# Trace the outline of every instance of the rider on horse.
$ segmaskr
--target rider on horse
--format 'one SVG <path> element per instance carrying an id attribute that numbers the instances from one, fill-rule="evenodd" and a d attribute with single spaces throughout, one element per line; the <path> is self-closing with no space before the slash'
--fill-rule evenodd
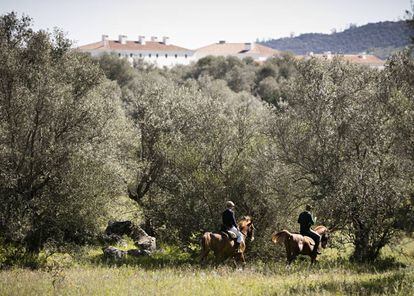
<path id="1" fill-rule="evenodd" d="M 321 254 L 318 251 L 319 244 L 321 239 L 321 236 L 317 233 L 311 229 L 311 226 L 315 224 L 315 220 L 312 215 L 310 211 L 313 209 L 310 205 L 306 205 L 306 210 L 299 215 L 298 222 L 300 225 L 300 234 L 304 236 L 307 236 L 313 239 L 315 243 L 313 250 L 314 255 L 315 254 Z"/>
<path id="2" fill-rule="evenodd" d="M 226 231 L 230 231 L 236 234 L 237 235 L 237 239 L 235 243 L 235 246 L 239 252 L 240 250 L 239 246 L 243 240 L 243 236 L 241 232 L 239 231 L 235 217 L 234 210 L 235 204 L 231 201 L 227 201 L 226 203 L 226 207 L 227 209 L 223 212 L 222 217 L 222 222 L 224 227 Z"/>

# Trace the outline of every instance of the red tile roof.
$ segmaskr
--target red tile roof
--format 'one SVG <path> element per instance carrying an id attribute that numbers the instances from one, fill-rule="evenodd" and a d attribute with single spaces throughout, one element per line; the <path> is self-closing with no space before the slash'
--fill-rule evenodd
<path id="1" fill-rule="evenodd" d="M 93 43 L 78 47 L 77 49 L 81 51 L 90 51 L 94 50 L 109 51 L 120 51 L 124 50 L 131 51 L 151 51 L 166 52 L 164 51 L 172 52 L 187 51 L 191 50 L 170 44 L 166 45 L 161 42 L 148 41 L 147 40 L 145 44 L 141 44 L 136 41 L 128 41 L 124 44 L 122 44 L 118 41 L 112 40 L 107 40 L 105 47 L 103 41 Z"/>
<path id="2" fill-rule="evenodd" d="M 264 46 L 259 44 L 252 43 L 251 45 L 253 48 L 247 51 L 245 49 L 245 43 L 216 43 L 197 49 L 196 52 L 197 54 L 206 55 L 224 55 L 222 56 L 231 55 L 243 55 L 250 56 L 248 55 L 270 57 L 275 55 L 280 54 L 280 52 L 269 47 Z"/>
<path id="3" fill-rule="evenodd" d="M 347 61 L 354 63 L 361 64 L 376 66 L 383 66 L 385 62 L 374 55 L 370 55 L 366 54 L 364 55 L 342 55 L 342 58 Z"/>
<path id="4" fill-rule="evenodd" d="M 330 58 L 339 57 L 348 62 L 363 65 L 371 66 L 376 67 L 380 67 L 384 65 L 385 61 L 382 60 L 374 55 L 366 54 L 332 54 L 331 53 Z M 324 59 L 329 59 L 327 54 L 314 54 L 310 55 L 300 55 L 296 56 L 297 58 L 302 59 L 310 58 L 312 57 Z"/>

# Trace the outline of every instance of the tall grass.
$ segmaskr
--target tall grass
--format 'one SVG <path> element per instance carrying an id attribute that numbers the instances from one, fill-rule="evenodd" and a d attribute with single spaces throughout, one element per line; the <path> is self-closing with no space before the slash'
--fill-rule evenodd
<path id="1" fill-rule="evenodd" d="M 0 295 L 242 295 L 404 295 L 414 294 L 414 241 L 410 240 L 401 244 L 399 248 L 387 248 L 380 260 L 371 264 L 360 265 L 351 263 L 346 259 L 347 255 L 334 249 L 327 250 L 321 257 L 318 264 L 310 266 L 308 258 L 300 258 L 287 269 L 285 262 L 272 259 L 265 261 L 251 261 L 243 268 L 236 268 L 231 264 L 224 264 L 217 267 L 210 265 L 206 268 L 200 268 L 196 259 L 176 248 L 165 246 L 163 252 L 156 253 L 153 257 L 133 258 L 126 258 L 118 262 L 109 261 L 101 256 L 102 252 L 99 248 L 86 248 L 79 254 L 55 254 L 45 259 L 45 265 L 37 270 L 14 268 L 0 272 Z"/>
<path id="2" fill-rule="evenodd" d="M 123 266 L 114 268 L 104 267 L 81 266 L 66 269 L 57 274 L 43 270 L 37 271 L 18 269 L 0 272 L 0 295 L 149 295 L 239 295 L 243 294 L 252 295 L 300 295 L 320 294 L 324 295 L 351 294 L 355 295 L 388 294 L 411 295 L 414 287 L 414 272 L 412 268 L 373 273 L 363 273 L 340 269 L 326 270 L 287 270 L 283 273 L 263 273 L 249 267 L 243 270 L 232 269 L 226 266 L 204 270 L 195 267 L 155 269 L 151 270 L 130 266 Z"/>

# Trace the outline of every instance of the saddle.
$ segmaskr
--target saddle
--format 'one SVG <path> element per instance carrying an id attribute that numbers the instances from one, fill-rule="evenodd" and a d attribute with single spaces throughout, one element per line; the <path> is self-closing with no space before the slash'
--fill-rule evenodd
<path id="1" fill-rule="evenodd" d="M 311 237 L 305 236 L 297 232 L 292 233 L 298 235 L 299 235 L 303 237 L 303 242 L 307 242 L 312 246 L 316 245 L 315 244 L 314 240 Z"/>
<path id="2" fill-rule="evenodd" d="M 237 238 L 237 234 L 235 232 L 228 230 L 227 232 L 230 237 L 230 238 L 235 239 Z"/>
<path id="3" fill-rule="evenodd" d="M 231 231 L 227 231 L 221 230 L 220 232 L 223 236 L 229 238 L 227 239 L 235 240 L 237 237 L 236 233 L 235 233 Z"/>
<path id="4" fill-rule="evenodd" d="M 232 239 L 233 240 L 237 238 L 237 234 L 235 232 L 228 230 L 223 226 L 222 226 L 220 230 L 220 232 L 221 234 L 229 239 Z"/>
<path id="5" fill-rule="evenodd" d="M 308 245 L 314 246 L 315 244 L 314 240 L 311 238 L 307 236 L 303 236 L 304 239 L 302 239 L 310 244 Z"/>

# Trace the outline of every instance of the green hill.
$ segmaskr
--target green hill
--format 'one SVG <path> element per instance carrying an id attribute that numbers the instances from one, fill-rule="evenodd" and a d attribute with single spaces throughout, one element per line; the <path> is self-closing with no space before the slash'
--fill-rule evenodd
<path id="1" fill-rule="evenodd" d="M 392 52 L 409 44 L 410 44 L 410 37 L 414 35 L 413 29 L 409 27 L 405 21 L 396 21 L 398 22 L 384 21 L 386 22 L 370 23 L 359 27 L 353 26 L 341 32 L 336 32 L 331 34 L 309 33 L 294 37 L 266 40 L 258 43 L 283 51 L 290 51 L 296 54 L 304 54 L 308 52 L 321 53 L 328 51 L 339 53 L 352 53 L 369 52 L 377 55 L 382 58 L 389 56 Z"/>

